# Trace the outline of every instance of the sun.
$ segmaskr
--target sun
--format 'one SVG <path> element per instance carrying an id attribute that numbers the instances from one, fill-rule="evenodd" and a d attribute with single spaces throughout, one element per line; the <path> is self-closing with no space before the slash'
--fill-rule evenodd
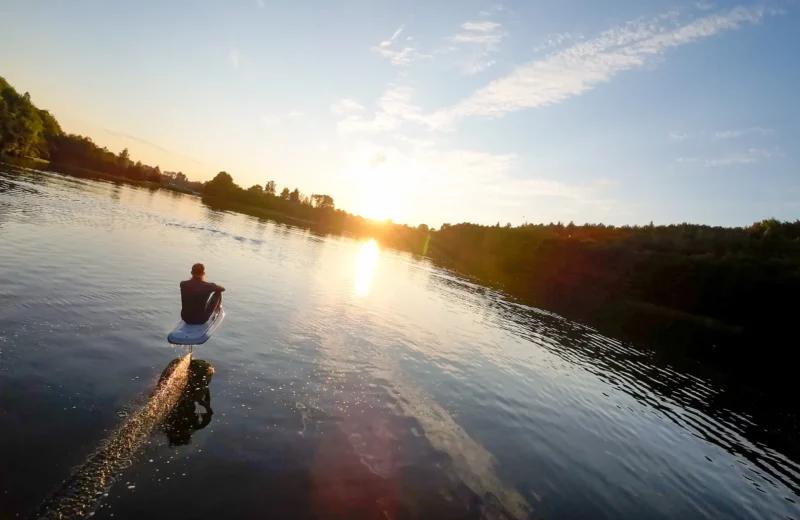
<path id="1" fill-rule="evenodd" d="M 398 199 L 397 172 L 387 165 L 383 164 L 373 168 L 361 168 L 355 174 L 357 181 L 357 213 L 366 218 L 377 220 L 384 220 L 394 217 L 398 208 Z"/>
<path id="2" fill-rule="evenodd" d="M 363 209 L 359 213 L 366 218 L 376 220 L 385 220 L 391 218 L 391 212 L 388 208 L 385 200 L 385 196 L 376 191 L 371 194 L 366 194 L 360 205 Z"/>

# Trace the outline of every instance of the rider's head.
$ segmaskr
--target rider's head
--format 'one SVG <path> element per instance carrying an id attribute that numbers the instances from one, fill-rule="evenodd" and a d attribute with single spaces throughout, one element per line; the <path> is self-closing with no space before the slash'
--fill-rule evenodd
<path id="1" fill-rule="evenodd" d="M 191 273 L 194 278 L 198 278 L 202 279 L 204 276 L 205 272 L 204 265 L 201 263 L 197 263 L 192 266 Z"/>

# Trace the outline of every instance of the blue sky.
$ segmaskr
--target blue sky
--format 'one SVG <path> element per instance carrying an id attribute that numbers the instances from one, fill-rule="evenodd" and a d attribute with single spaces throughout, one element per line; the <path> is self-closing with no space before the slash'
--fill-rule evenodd
<path id="1" fill-rule="evenodd" d="M 800 218 L 800 173 L 796 148 L 800 132 L 800 30 L 799 6 L 792 0 L 757 2 L 640 0 L 432 1 L 307 1 L 245 0 L 238 2 L 173 1 L 105 2 L 11 1 L 0 3 L 0 75 L 54 113 L 67 131 L 84 134 L 115 151 L 127 146 L 134 158 L 205 181 L 225 169 L 244 187 L 270 180 L 306 193 L 328 193 L 346 211 L 413 224 L 576 221 L 624 224 L 691 222 L 742 226 L 763 218 Z"/>

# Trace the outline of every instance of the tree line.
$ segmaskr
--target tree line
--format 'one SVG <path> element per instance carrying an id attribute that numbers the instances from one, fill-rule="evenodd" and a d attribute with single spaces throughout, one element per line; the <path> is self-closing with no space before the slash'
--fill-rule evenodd
<path id="1" fill-rule="evenodd" d="M 439 230 L 362 218 L 337 208 L 332 196 L 325 194 L 304 195 L 298 188 L 278 190 L 274 181 L 242 189 L 226 171 L 206 183 L 192 182 L 181 172 L 162 172 L 159 168 L 132 161 L 126 148 L 117 154 L 96 145 L 89 137 L 64 133 L 53 115 L 34 106 L 27 93 L 20 95 L 0 77 L 0 155 L 48 159 L 54 167 L 69 166 L 118 178 L 199 193 L 207 205 L 312 227 L 319 232 L 373 237 L 384 246 L 425 256 L 440 265 L 494 286 L 521 300 L 628 335 L 669 343 L 679 353 L 713 360 L 717 366 L 749 369 L 760 364 L 774 371 L 774 356 L 753 355 L 754 351 L 788 356 L 800 289 L 800 222 L 761 221 L 747 227 L 726 228 L 692 224 L 632 226 L 563 223 L 486 226 L 468 223 L 442 225 Z"/>

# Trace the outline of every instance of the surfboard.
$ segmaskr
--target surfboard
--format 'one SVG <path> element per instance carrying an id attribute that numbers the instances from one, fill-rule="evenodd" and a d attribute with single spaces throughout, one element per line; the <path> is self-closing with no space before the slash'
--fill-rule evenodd
<path id="1" fill-rule="evenodd" d="M 220 306 L 217 311 L 213 314 L 206 323 L 200 324 L 188 324 L 181 319 L 168 335 L 167 339 L 171 344 L 184 345 L 199 345 L 207 342 L 220 326 L 225 316 L 224 308 Z"/>

